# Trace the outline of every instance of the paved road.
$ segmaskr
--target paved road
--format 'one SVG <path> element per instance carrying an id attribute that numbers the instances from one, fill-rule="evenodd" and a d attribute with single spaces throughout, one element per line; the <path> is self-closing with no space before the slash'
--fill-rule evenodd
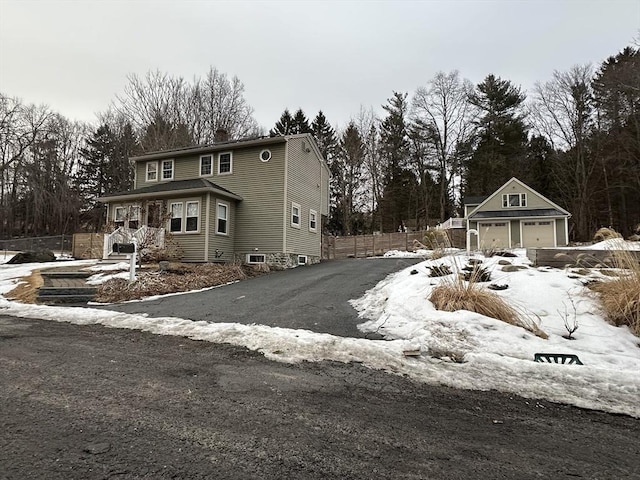
<path id="1" fill-rule="evenodd" d="M 110 305 L 104 308 L 130 313 L 147 313 L 150 317 L 169 316 L 213 322 L 234 322 L 246 324 L 258 324 L 297 329 L 304 329 L 341 336 L 360 337 L 365 336 L 357 328 L 357 324 L 362 323 L 348 301 L 359 297 L 389 274 L 416 263 L 421 260 L 409 259 L 378 258 L 374 259 L 351 259 L 329 262 L 277 272 L 204 292 L 165 297 L 157 300 L 116 305 Z"/>
<path id="2" fill-rule="evenodd" d="M 431 387 L 353 364 L 328 363 L 289 365 L 272 362 L 245 349 L 141 332 L 0 316 L 0 480 L 196 479 L 295 480 L 402 479 L 456 480 L 461 479 L 602 479 L 631 480 L 640 478 L 640 420 L 489 392 L 462 391 L 444 387 Z"/>

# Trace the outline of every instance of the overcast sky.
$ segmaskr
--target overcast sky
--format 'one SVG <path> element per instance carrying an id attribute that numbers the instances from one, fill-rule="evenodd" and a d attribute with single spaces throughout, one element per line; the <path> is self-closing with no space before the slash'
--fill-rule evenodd
<path id="1" fill-rule="evenodd" d="M 331 124 L 343 127 L 363 106 L 378 111 L 395 90 L 411 94 L 439 71 L 457 70 L 476 85 L 492 73 L 530 90 L 535 82 L 549 80 L 554 70 L 567 70 L 573 65 L 591 62 L 597 65 L 640 37 L 640 0 L 384 1 L 220 1 L 186 0 L 120 1 L 0 0 L 0 92 L 28 103 L 44 103 L 70 119 L 95 122 L 95 113 L 105 111 L 115 95 L 123 91 L 130 73 L 142 75 L 153 69 L 190 79 L 204 75 L 211 65 L 230 76 L 237 75 L 245 86 L 246 97 L 262 127 L 271 128 L 286 106 L 293 111 L 300 107 L 312 118 L 322 108 Z"/>

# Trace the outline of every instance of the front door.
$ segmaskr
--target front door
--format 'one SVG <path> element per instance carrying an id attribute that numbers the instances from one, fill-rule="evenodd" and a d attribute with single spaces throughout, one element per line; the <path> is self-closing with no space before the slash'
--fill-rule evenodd
<path id="1" fill-rule="evenodd" d="M 147 203 L 147 226 L 156 228 L 160 228 L 162 223 L 162 201 L 155 201 Z"/>

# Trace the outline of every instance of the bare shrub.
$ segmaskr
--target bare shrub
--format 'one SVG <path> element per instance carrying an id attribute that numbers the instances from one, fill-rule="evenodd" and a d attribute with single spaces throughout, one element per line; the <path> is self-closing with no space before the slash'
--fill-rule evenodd
<path id="1" fill-rule="evenodd" d="M 597 242 L 603 241 L 616 238 L 623 238 L 620 234 L 611 228 L 603 227 L 598 230 L 594 235 L 593 240 Z"/>
<path id="2" fill-rule="evenodd" d="M 608 321 L 617 326 L 625 325 L 629 327 L 635 335 L 640 336 L 640 263 L 634 252 L 627 250 L 619 250 L 612 253 L 615 268 L 627 271 L 626 273 L 607 281 L 598 282 L 590 285 L 591 290 L 596 292 L 604 315 Z"/>
<path id="3" fill-rule="evenodd" d="M 453 281 L 443 283 L 433 289 L 429 299 L 434 305 L 436 309 L 451 312 L 462 310 L 467 310 L 500 320 L 506 323 L 524 328 L 542 338 L 549 338 L 530 317 L 509 305 L 498 295 L 484 288 L 476 282 L 472 281 L 468 282 L 458 278 Z"/>
<path id="4" fill-rule="evenodd" d="M 194 290 L 225 284 L 261 274 L 252 268 L 234 264 L 214 264 L 214 263 L 195 265 L 171 263 L 168 270 L 150 269 L 143 269 L 138 272 L 137 279 L 133 282 L 123 279 L 111 279 L 97 287 L 96 301 L 108 303 L 138 299 L 149 296 Z"/>

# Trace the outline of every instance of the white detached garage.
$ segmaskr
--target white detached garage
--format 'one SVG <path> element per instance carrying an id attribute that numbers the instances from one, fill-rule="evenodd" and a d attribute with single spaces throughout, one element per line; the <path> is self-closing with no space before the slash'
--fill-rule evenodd
<path id="1" fill-rule="evenodd" d="M 550 247 L 563 246 L 568 245 L 568 220 L 571 214 L 560 207 L 516 178 L 512 178 L 488 197 L 473 197 L 465 200 L 467 228 L 478 231 L 478 236 L 470 235 L 470 249 L 482 248 Z"/>

